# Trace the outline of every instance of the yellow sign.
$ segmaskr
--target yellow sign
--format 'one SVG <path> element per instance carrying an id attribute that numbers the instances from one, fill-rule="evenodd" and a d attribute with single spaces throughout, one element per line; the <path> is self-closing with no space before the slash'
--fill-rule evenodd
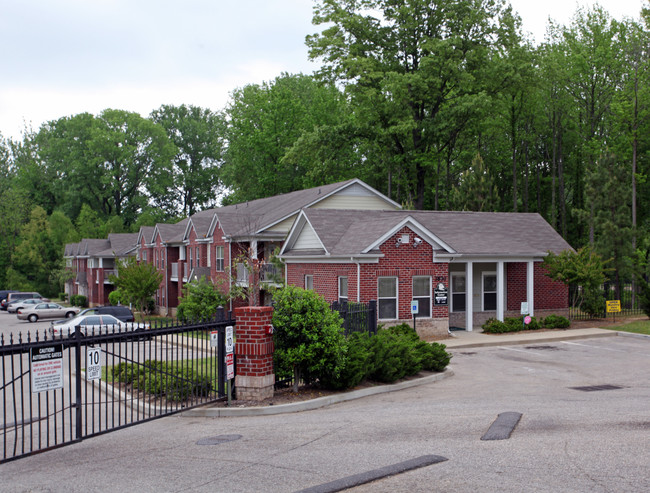
<path id="1" fill-rule="evenodd" d="M 607 300 L 606 303 L 606 309 L 608 313 L 620 312 L 621 310 L 620 300 Z"/>

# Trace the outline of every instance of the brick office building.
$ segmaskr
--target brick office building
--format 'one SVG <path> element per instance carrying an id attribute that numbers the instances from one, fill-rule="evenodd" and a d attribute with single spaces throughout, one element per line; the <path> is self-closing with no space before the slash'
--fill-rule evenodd
<path id="1" fill-rule="evenodd" d="M 540 215 L 524 213 L 482 213 L 470 212 L 317 210 L 309 209 L 301 212 L 288 235 L 280 255 L 285 262 L 285 275 L 288 283 L 314 290 L 330 301 L 341 300 L 364 302 L 377 299 L 380 323 L 393 324 L 403 321 L 412 322 L 411 301 L 417 299 L 419 307 L 417 327 L 421 335 L 433 337 L 444 335 L 450 327 L 473 329 L 490 317 L 502 318 L 521 314 L 521 302 L 527 302 L 529 313 L 540 316 L 552 313 L 568 314 L 568 287 L 545 276 L 541 264 L 548 251 L 556 253 L 571 248 Z"/>

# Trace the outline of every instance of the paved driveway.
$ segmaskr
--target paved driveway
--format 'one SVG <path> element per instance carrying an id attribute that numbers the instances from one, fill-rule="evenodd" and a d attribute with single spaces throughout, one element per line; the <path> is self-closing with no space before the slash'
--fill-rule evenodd
<path id="1" fill-rule="evenodd" d="M 650 490 L 648 447 L 650 440 L 650 340 L 627 337 L 607 338 L 513 346 L 455 350 L 452 365 L 456 375 L 444 381 L 403 391 L 379 395 L 308 412 L 264 417 L 230 418 L 200 418 L 174 417 L 161 419 L 0 466 L 2 491 L 58 491 L 73 492 L 106 491 L 291 492 L 426 455 L 441 455 L 449 460 L 355 488 L 354 492 L 529 492 L 533 491 L 594 492 L 637 492 Z M 501 412 L 522 412 L 521 420 L 508 440 L 484 441 L 480 439 Z"/>

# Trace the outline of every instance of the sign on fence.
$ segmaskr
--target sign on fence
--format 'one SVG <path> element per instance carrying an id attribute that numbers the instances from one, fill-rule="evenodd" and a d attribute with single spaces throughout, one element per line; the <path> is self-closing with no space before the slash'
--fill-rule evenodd
<path id="1" fill-rule="evenodd" d="M 612 313 L 621 312 L 621 305 L 620 300 L 607 300 L 606 303 L 606 309 L 607 313 Z"/>
<path id="2" fill-rule="evenodd" d="M 32 392 L 36 393 L 61 388 L 63 388 L 63 344 L 56 344 L 51 346 L 30 349 L 30 367 L 32 388 Z"/>
<path id="3" fill-rule="evenodd" d="M 101 348 L 89 347 L 87 348 L 86 369 L 86 380 L 101 380 Z"/>

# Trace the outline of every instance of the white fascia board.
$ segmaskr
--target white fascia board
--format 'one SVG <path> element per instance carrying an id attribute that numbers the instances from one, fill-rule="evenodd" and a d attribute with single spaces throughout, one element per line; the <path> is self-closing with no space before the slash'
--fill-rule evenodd
<path id="1" fill-rule="evenodd" d="M 313 255 L 297 256 L 285 257 L 281 255 L 279 257 L 284 263 L 289 264 L 312 263 L 348 263 L 375 264 L 379 262 L 380 258 L 384 255 L 368 256 L 353 256 L 329 257 Z"/>
<path id="2" fill-rule="evenodd" d="M 219 220 L 216 212 L 215 212 L 211 221 L 211 223 L 208 229 L 208 237 L 212 237 L 214 234 L 214 232 L 219 223 Z"/>
<path id="3" fill-rule="evenodd" d="M 305 225 L 309 224 L 326 256 L 331 254 L 325 247 L 322 241 L 318 235 L 315 228 L 311 224 L 304 211 L 301 209 L 299 216 L 294 222 L 291 229 L 288 234 L 279 255 L 281 256 L 287 249 L 291 249 L 297 240 Z"/>
<path id="4" fill-rule="evenodd" d="M 535 255 L 529 256 L 515 255 L 511 256 L 505 255 L 483 254 L 473 254 L 469 255 L 459 254 L 442 254 L 440 255 L 436 255 L 436 260 L 445 260 L 451 262 L 457 261 L 462 262 L 485 263 L 501 261 L 512 262 L 528 262 L 530 261 L 539 262 L 543 261 L 546 254 L 542 255 Z"/>
<path id="5" fill-rule="evenodd" d="M 293 216 L 297 215 L 299 211 L 293 211 L 285 216 L 262 227 L 257 230 L 256 233 L 261 233 L 270 228 L 288 219 Z M 294 223 L 295 225 L 295 220 Z"/>
<path id="6" fill-rule="evenodd" d="M 329 193 L 321 197 L 305 206 L 305 209 L 332 196 L 347 188 L 357 184 L 374 194 L 378 196 L 390 204 L 395 206 L 400 209 L 402 208 L 401 205 L 394 201 L 389 198 L 357 178 L 355 178 L 348 183 Z"/>
<path id="7" fill-rule="evenodd" d="M 189 233 L 194 226 L 192 220 L 190 216 L 183 235 L 183 241 L 184 243 L 188 241 L 189 241 Z"/>
<path id="8" fill-rule="evenodd" d="M 455 250 L 410 216 L 408 216 L 363 250 L 362 253 L 366 253 L 377 248 L 404 227 L 408 227 L 410 229 L 416 234 L 422 237 L 422 239 L 431 245 L 434 249 L 439 246 L 445 249 L 450 254 L 454 254 Z"/>

